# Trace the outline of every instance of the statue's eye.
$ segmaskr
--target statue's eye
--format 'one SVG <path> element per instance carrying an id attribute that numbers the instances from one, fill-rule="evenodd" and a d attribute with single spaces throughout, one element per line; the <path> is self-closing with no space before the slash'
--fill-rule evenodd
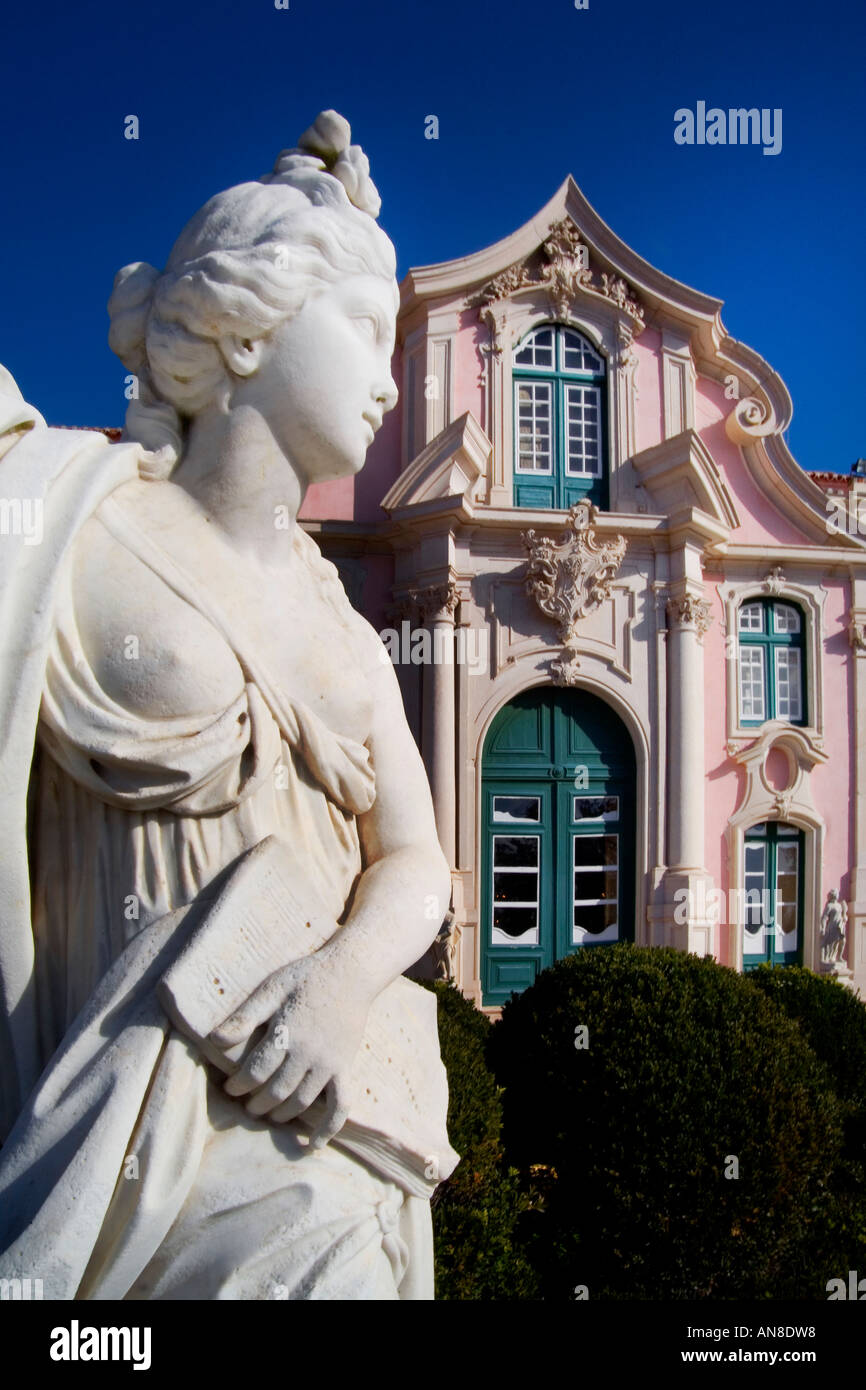
<path id="1" fill-rule="evenodd" d="M 378 337 L 379 329 L 379 321 L 376 315 L 370 314 L 357 315 L 357 321 L 361 326 L 364 331 L 368 333 L 374 339 Z"/>

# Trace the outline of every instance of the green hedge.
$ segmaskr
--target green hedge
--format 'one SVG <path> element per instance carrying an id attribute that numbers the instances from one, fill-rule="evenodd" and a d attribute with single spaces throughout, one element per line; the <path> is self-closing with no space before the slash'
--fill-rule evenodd
<path id="1" fill-rule="evenodd" d="M 499 1089 L 485 1060 L 485 1042 L 490 1029 L 489 1020 L 452 986 L 439 982 L 427 986 L 437 994 L 439 1039 L 449 1087 L 448 1129 L 450 1142 L 462 1159 L 452 1176 L 438 1187 L 433 1200 L 436 1294 L 438 1300 L 486 1300 L 527 1299 L 537 1296 L 537 1280 L 521 1249 L 517 1233 L 518 1219 L 532 1199 L 521 1190 L 517 1170 L 505 1167 L 501 1140 L 502 1104 Z"/>
<path id="2" fill-rule="evenodd" d="M 747 978 L 715 963 L 677 950 L 623 946 L 585 949 L 542 973 L 534 985 L 505 1006 L 501 1022 L 489 1033 L 488 1057 L 504 1090 L 506 1156 L 522 1170 L 543 1164 L 549 1180 L 544 1207 L 530 1214 L 532 1241 L 527 1247 L 546 1299 L 571 1300 L 581 1285 L 592 1298 L 826 1298 L 826 1280 L 850 1269 L 850 1214 L 839 1206 L 838 1177 L 843 1156 L 844 1107 L 827 1085 L 826 1072 L 795 1024 Z M 580 1025 L 588 1029 L 588 1048 L 575 1047 Z"/>
<path id="3" fill-rule="evenodd" d="M 866 1005 L 847 987 L 831 976 L 819 976 L 805 968 L 762 965 L 749 978 L 799 1027 L 800 1032 L 826 1070 L 826 1083 L 839 1099 L 843 1111 L 845 1140 L 843 1160 L 832 1179 L 836 1196 L 835 1214 L 840 1240 L 848 1247 L 848 1269 L 866 1269 Z"/>
<path id="4" fill-rule="evenodd" d="M 819 976 L 806 968 L 763 965 L 750 975 L 751 980 L 798 1025 L 803 1036 L 827 1070 L 828 1082 L 843 1103 L 846 1113 L 846 1130 L 850 1155 L 860 1160 L 866 1159 L 866 1005 L 848 988 L 831 976 Z"/>

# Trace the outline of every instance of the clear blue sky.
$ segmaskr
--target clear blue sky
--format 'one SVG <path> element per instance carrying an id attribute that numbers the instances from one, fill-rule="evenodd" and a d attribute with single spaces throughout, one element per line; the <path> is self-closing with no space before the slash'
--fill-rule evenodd
<path id="1" fill-rule="evenodd" d="M 124 369 L 108 350 L 106 303 L 116 269 L 138 259 L 162 266 L 183 223 L 213 192 L 263 173 L 324 107 L 334 107 L 349 119 L 383 197 L 381 221 L 397 246 L 400 270 L 469 253 L 511 232 L 543 205 L 570 171 L 604 220 L 643 257 L 686 283 L 723 300 L 726 329 L 761 353 L 786 381 L 796 408 L 788 442 L 803 468 L 845 470 L 866 448 L 864 401 L 864 201 L 863 4 L 838 0 L 592 0 L 583 12 L 570 0 L 438 0 L 434 3 L 291 0 L 287 11 L 266 0 L 153 0 L 143 3 L 20 1 L 5 13 L 0 115 L 3 169 L 0 227 L 0 358 L 51 424 L 122 424 Z M 707 106 L 783 108 L 783 151 L 766 157 L 760 147 L 680 146 L 673 141 L 674 110 Z M 140 118 L 140 140 L 123 139 L 124 116 Z M 424 117 L 439 116 L 439 142 L 424 140 Z"/>

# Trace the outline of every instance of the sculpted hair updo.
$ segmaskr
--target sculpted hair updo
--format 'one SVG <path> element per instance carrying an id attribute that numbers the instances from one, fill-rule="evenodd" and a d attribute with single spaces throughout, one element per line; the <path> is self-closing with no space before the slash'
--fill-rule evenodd
<path id="1" fill-rule="evenodd" d="M 182 231 L 162 272 L 143 262 L 134 263 L 118 271 L 109 304 L 111 348 L 138 381 L 138 396 L 127 407 L 125 437 L 140 443 L 151 455 L 139 468 L 143 477 L 167 478 L 182 454 L 185 423 L 216 397 L 229 395 L 232 377 L 218 342 L 225 335 L 254 340 L 264 336 L 301 309 L 308 296 L 352 275 L 372 275 L 394 281 L 397 261 L 392 243 L 375 223 L 381 200 L 369 178 L 369 164 L 360 147 L 350 145 L 350 126 L 336 112 L 324 112 L 301 138 L 297 149 L 282 152 L 271 174 L 220 193 L 208 201 Z"/>

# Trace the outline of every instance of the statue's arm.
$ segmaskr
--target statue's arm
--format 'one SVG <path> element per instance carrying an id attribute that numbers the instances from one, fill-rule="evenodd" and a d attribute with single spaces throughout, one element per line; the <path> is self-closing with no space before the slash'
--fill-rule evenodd
<path id="1" fill-rule="evenodd" d="M 227 1048 L 249 1037 L 257 1025 L 268 1022 L 268 1033 L 224 1086 L 229 1095 L 247 1096 L 247 1111 L 285 1121 L 303 1113 L 323 1092 L 327 1103 L 313 1142 L 324 1143 L 339 1132 L 348 1115 L 352 1097 L 350 1076 L 352 1064 L 361 1042 L 369 1007 L 379 993 L 422 955 L 435 936 L 450 904 L 450 872 L 436 835 L 431 795 L 423 765 L 405 718 L 400 691 L 391 663 L 380 661 L 381 642 L 377 639 L 368 671 L 375 711 L 368 745 L 376 775 L 377 799 L 357 824 L 365 866 L 356 888 L 350 915 L 340 930 L 318 951 L 274 973 L 211 1037 L 217 1046 Z"/>
<path id="2" fill-rule="evenodd" d="M 345 925 L 319 954 L 330 958 L 334 970 L 370 999 L 421 957 L 435 937 L 448 910 L 450 898 L 450 872 L 437 838 L 432 800 L 425 768 L 406 720 L 399 686 L 391 662 L 381 662 L 382 643 L 374 634 L 376 649 L 375 667 L 367 670 L 373 688 L 374 720 L 368 743 L 376 778 L 376 798 L 371 809 L 357 820 L 365 866 Z"/>

